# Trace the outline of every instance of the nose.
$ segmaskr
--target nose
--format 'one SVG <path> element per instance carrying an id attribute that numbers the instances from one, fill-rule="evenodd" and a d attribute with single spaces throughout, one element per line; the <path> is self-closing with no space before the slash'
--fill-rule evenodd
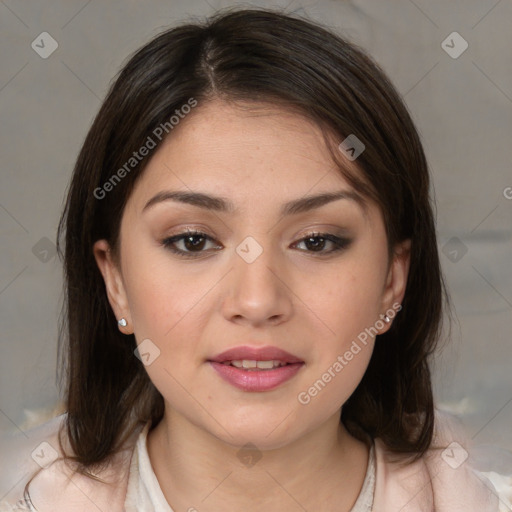
<path id="1" fill-rule="evenodd" d="M 233 252 L 233 266 L 227 286 L 228 291 L 223 304 L 223 313 L 228 320 L 236 322 L 249 324 L 255 327 L 269 323 L 273 325 L 282 323 L 290 319 L 293 309 L 293 293 L 287 282 L 287 274 L 282 260 L 278 261 L 274 251 L 261 247 L 263 251 L 253 260 L 244 256 L 243 252 Z"/>

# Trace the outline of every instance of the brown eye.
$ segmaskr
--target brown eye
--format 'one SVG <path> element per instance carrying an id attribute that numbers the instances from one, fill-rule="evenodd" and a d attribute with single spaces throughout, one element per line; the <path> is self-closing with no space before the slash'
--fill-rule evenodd
<path id="1" fill-rule="evenodd" d="M 341 238 L 328 233 L 312 233 L 298 242 L 300 243 L 304 243 L 306 247 L 306 252 L 311 252 L 324 254 L 328 254 L 339 251 L 349 246 L 352 241 L 346 238 Z M 330 244 L 331 249 L 326 251 L 325 247 Z"/>
<path id="2" fill-rule="evenodd" d="M 213 242 L 213 239 L 204 233 L 197 231 L 189 231 L 172 236 L 162 241 L 162 245 L 174 253 L 186 257 L 190 256 L 195 258 L 195 254 L 200 254 L 206 252 L 204 249 L 208 241 Z M 178 248 L 177 244 L 182 242 L 182 248 Z"/>

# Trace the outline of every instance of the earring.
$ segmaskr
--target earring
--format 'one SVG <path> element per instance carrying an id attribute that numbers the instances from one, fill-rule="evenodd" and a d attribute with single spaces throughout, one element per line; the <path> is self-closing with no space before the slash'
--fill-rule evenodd
<path id="1" fill-rule="evenodd" d="M 127 326 L 127 322 L 125 318 L 121 318 L 118 322 L 118 325 L 122 327 L 126 327 Z"/>
<path id="2" fill-rule="evenodd" d="M 384 320 L 387 324 L 388 323 L 390 322 L 390 318 L 386 315 L 384 316 Z"/>

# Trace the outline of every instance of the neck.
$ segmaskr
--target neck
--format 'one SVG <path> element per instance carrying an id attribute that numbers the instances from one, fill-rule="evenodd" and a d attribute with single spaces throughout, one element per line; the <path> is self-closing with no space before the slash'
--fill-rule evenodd
<path id="1" fill-rule="evenodd" d="M 349 511 L 357 499 L 363 483 L 368 461 L 368 449 L 364 444 L 351 436 L 339 421 L 339 411 L 326 422 L 299 438 L 279 448 L 261 451 L 253 446 L 240 447 L 228 444 L 188 421 L 183 415 L 166 407 L 166 412 L 162 420 L 148 435 L 148 452 L 153 468 L 167 501 L 174 510 L 199 510 L 203 512 L 218 510 L 243 510 L 247 511 L 266 510 L 326 510 Z"/>

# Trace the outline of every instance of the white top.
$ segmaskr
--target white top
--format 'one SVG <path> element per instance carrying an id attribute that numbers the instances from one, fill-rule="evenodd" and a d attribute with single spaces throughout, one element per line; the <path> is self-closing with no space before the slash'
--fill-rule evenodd
<path id="1" fill-rule="evenodd" d="M 436 409 L 437 428 L 434 445 L 419 460 L 405 466 L 392 464 L 387 455 L 388 450 L 380 438 L 375 438 L 362 490 L 351 512 L 369 512 L 372 508 L 380 512 L 434 512 L 512 512 L 512 452 L 498 447 L 474 446 L 446 414 Z M 97 481 L 77 473 L 71 476 L 71 467 L 61 461 L 47 467 L 30 485 L 30 495 L 39 512 L 83 512 L 91 509 L 91 503 L 95 504 L 94 510 L 118 512 L 171 512 L 152 469 L 147 450 L 147 435 L 150 430 L 143 425 L 135 430 L 125 450 L 112 458 L 113 465 L 94 473 L 103 480 Z M 28 478 L 41 467 L 37 458 L 46 454 L 52 456 L 51 446 L 61 456 L 58 440 L 59 427 L 66 416 L 62 415 L 42 426 L 23 432 L 0 434 L 0 512 L 29 509 L 23 498 L 23 491 Z M 468 461 L 456 469 L 446 458 L 454 458 L 454 447 L 446 454 L 447 447 L 453 445 L 455 438 L 458 445 L 470 448 Z"/>
<path id="2" fill-rule="evenodd" d="M 132 457 L 125 506 L 125 512 L 174 512 L 166 500 L 152 467 L 149 457 L 146 444 L 150 423 L 149 421 L 141 431 L 138 437 Z M 365 477 L 361 491 L 356 502 L 350 512 L 371 512 L 375 488 L 375 460 L 374 445 L 372 444 L 369 454 L 369 460 Z"/>

